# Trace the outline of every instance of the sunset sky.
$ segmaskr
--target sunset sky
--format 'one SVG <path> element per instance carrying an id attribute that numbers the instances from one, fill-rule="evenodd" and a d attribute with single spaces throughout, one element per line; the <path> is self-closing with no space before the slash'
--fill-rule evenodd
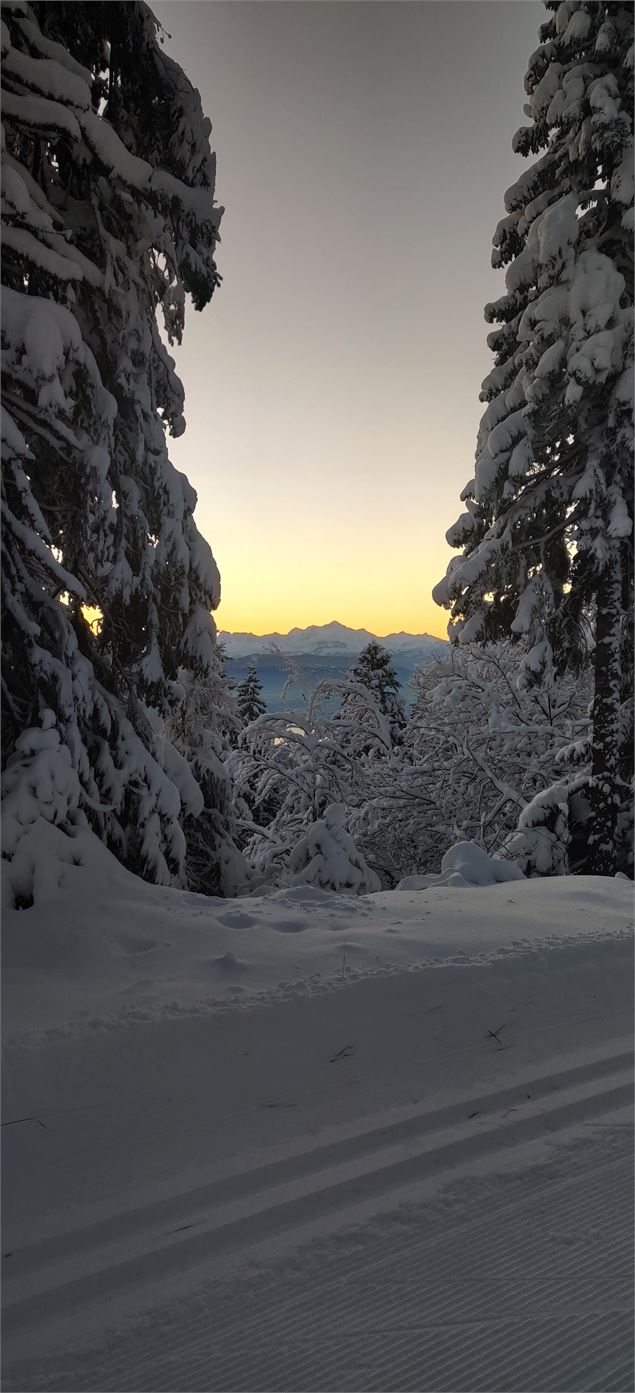
<path id="1" fill-rule="evenodd" d="M 481 382 L 490 365 L 482 308 L 503 286 L 490 267 L 491 236 L 503 209 L 503 192 L 523 168 L 511 149 L 512 136 L 523 120 L 523 77 L 544 13 L 538 0 L 433 0 L 411 3 L 328 0 L 175 0 L 152 7 L 172 37 L 165 44 L 201 92 L 218 159 L 217 200 L 225 206 L 218 260 L 224 283 L 204 313 L 189 313 L 177 363 L 185 385 L 187 430 L 170 452 L 199 492 L 197 523 L 210 542 L 222 573 L 223 597 L 217 616 L 220 628 L 263 632 L 336 620 L 382 634 L 399 629 L 444 634 L 446 618 L 429 597 L 450 556 L 443 534 L 459 511 L 459 492 L 472 472 Z"/>

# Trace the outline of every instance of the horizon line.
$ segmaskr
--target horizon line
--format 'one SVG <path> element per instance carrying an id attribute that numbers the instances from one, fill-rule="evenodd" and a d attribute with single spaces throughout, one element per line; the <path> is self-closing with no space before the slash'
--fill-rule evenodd
<path id="1" fill-rule="evenodd" d="M 354 627 L 345 624 L 337 620 L 332 620 L 322 624 L 312 623 L 304 625 L 293 625 L 285 632 L 275 629 L 260 633 L 250 630 L 241 629 L 235 630 L 224 628 L 217 624 L 217 630 L 218 634 L 226 633 L 234 636 L 243 635 L 255 638 L 266 638 L 276 635 L 281 638 L 288 637 L 294 632 L 305 632 L 309 629 L 324 629 L 336 626 L 351 633 L 365 633 L 376 639 L 387 638 L 402 635 L 416 638 L 420 637 L 433 638 L 447 643 L 447 638 L 443 638 L 439 635 L 430 633 L 426 630 L 417 632 L 405 629 L 394 629 L 385 634 L 378 634 L 364 626 Z"/>

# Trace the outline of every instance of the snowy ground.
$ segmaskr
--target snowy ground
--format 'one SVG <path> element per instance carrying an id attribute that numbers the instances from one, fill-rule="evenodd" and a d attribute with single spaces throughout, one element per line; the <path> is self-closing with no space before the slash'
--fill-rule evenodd
<path id="1" fill-rule="evenodd" d="M 307 889 L 229 904 L 143 887 L 107 860 L 88 879 L 73 867 L 51 906 L 5 917 L 5 1050 L 4 1389 L 371 1390 L 623 1390 L 632 1389 L 632 992 L 631 887 L 626 882 L 577 879 L 505 884 L 481 889 L 432 888 L 352 900 Z"/>

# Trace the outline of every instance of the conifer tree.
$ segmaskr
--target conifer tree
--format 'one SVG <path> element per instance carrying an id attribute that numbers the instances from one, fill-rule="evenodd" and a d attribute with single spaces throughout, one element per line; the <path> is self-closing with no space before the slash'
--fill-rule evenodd
<path id="1" fill-rule="evenodd" d="M 157 322 L 170 343 L 181 341 L 186 293 L 201 310 L 219 285 L 215 254 L 221 210 L 214 203 L 215 165 L 198 93 L 158 42 L 157 21 L 142 0 L 109 4 L 10 1 L 2 8 L 3 155 L 3 320 L 2 511 L 4 854 L 11 857 L 36 819 L 43 817 L 68 834 L 89 822 L 124 863 L 152 880 L 169 881 L 181 874 L 185 855 L 183 820 L 200 814 L 206 799 L 190 767 L 158 729 L 182 698 L 181 669 L 200 679 L 216 675 L 215 627 L 210 614 L 220 598 L 218 570 L 193 520 L 196 493 L 169 460 L 166 437 L 183 431 L 183 391 Z"/>
<path id="2" fill-rule="evenodd" d="M 594 627 L 595 671 L 586 869 L 611 874 L 616 866 L 616 820 L 633 749 L 623 701 L 632 681 L 633 212 L 633 5 L 605 0 L 545 0 L 550 13 L 525 77 L 529 123 L 513 139 L 517 153 L 535 157 L 505 196 L 506 213 L 494 236 L 493 266 L 506 266 L 506 294 L 486 308 L 486 319 L 499 325 L 488 337 L 496 364 L 483 384 L 481 399 L 487 403 L 478 434 L 475 475 L 461 494 L 467 508 L 446 536 L 461 551 L 434 592 L 436 601 L 451 610 L 450 636 L 461 643 L 515 634 L 528 636 L 531 645 L 525 664 L 526 681 L 548 679 L 553 663 L 562 670 L 582 662 L 589 623 Z"/>
<path id="3" fill-rule="evenodd" d="M 348 723 L 353 731 L 356 725 L 362 727 L 367 723 L 366 694 L 370 695 L 379 715 L 385 719 L 391 744 L 399 744 L 406 722 L 403 706 L 399 696 L 400 684 L 389 653 L 377 641 L 373 640 L 361 652 L 356 662 L 348 671 L 345 679 L 348 689 L 343 691 L 340 711 L 336 715 L 336 719 Z"/>
<path id="4" fill-rule="evenodd" d="M 292 885 L 310 884 L 323 889 L 360 894 L 377 893 L 381 887 L 379 879 L 366 863 L 345 826 L 346 816 L 345 809 L 335 803 L 325 807 L 323 817 L 309 824 L 303 831 L 289 858 L 290 881 Z"/>
<path id="5" fill-rule="evenodd" d="M 237 710 L 240 721 L 243 726 L 250 724 L 266 711 L 266 704 L 262 696 L 262 685 L 259 678 L 255 664 L 252 660 L 249 666 L 245 678 L 237 685 L 236 694 Z"/>

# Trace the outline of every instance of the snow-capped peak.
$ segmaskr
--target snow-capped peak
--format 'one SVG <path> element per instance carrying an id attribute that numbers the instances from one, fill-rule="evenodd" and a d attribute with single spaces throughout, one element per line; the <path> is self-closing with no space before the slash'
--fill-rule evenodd
<path id="1" fill-rule="evenodd" d="M 357 656 L 368 643 L 375 639 L 392 653 L 428 653 L 432 649 L 445 644 L 445 640 L 426 634 L 412 634 L 402 631 L 384 636 L 378 636 L 364 628 L 353 629 L 334 620 L 324 625 L 311 625 L 304 628 L 295 626 L 286 635 L 275 632 L 259 635 L 249 632 L 239 632 L 219 631 L 219 637 L 229 657 L 240 657 L 268 651 L 275 647 L 285 654 L 333 654 Z"/>

